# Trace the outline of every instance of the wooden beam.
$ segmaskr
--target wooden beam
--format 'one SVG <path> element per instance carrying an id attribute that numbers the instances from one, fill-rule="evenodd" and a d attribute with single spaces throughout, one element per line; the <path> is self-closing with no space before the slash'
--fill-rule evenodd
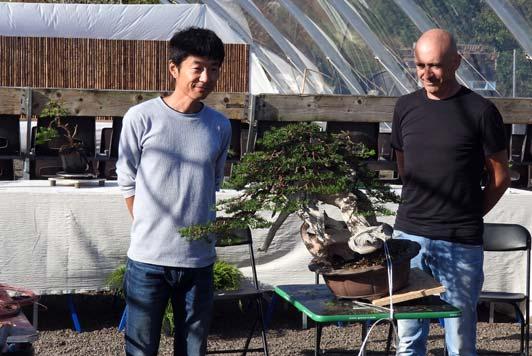
<path id="1" fill-rule="evenodd" d="M 34 89 L 32 98 L 33 106 L 33 114 L 38 115 L 46 103 L 52 99 L 63 101 L 65 107 L 72 115 L 79 116 L 123 116 L 130 107 L 142 102 L 165 94 L 161 92 L 145 91 L 117 91 L 62 89 Z M 247 116 L 247 95 L 243 93 L 212 93 L 205 101 L 206 104 L 223 113 L 232 119 L 239 120 L 245 120 Z"/>
<path id="2" fill-rule="evenodd" d="M 21 114 L 21 108 L 23 104 L 24 88 L 4 88 L 0 87 L 0 114 L 9 115 L 17 115 Z"/>
<path id="3" fill-rule="evenodd" d="M 335 121 L 372 122 L 391 121 L 391 117 L 396 99 L 397 98 L 387 97 L 349 96 L 345 95 L 260 95 L 257 99 L 255 117 L 257 121 L 263 120 L 276 121 Z"/>
<path id="4" fill-rule="evenodd" d="M 275 95 L 261 95 L 257 97 L 255 120 L 282 121 L 333 121 L 356 122 L 392 122 L 393 110 L 398 97 L 364 96 L 330 95 Z M 532 124 L 532 98 L 490 98 L 501 112 L 505 123 Z"/>
<path id="5" fill-rule="evenodd" d="M 256 97 L 255 119 L 259 121 L 333 121 L 356 122 L 390 122 L 397 97 L 330 95 L 265 95 Z M 130 107 L 144 101 L 163 94 L 162 92 L 147 91 L 81 90 L 73 89 L 32 89 L 33 114 L 38 115 L 45 103 L 51 99 L 62 100 L 69 111 L 72 115 L 87 116 L 123 116 Z M 211 94 L 204 102 L 215 109 L 222 112 L 232 119 L 246 121 L 248 114 L 248 95 L 244 93 L 225 93 L 217 92 Z M 532 124 L 532 98 L 490 98 L 501 112 L 505 123 Z M 20 114 L 22 97 L 24 92 L 23 88 L 5 88 L 0 88 L 0 114 Z"/>
<path id="6" fill-rule="evenodd" d="M 532 98 L 488 98 L 493 101 L 496 106 L 501 113 L 502 116 L 505 123 L 524 124 L 532 124 Z"/>

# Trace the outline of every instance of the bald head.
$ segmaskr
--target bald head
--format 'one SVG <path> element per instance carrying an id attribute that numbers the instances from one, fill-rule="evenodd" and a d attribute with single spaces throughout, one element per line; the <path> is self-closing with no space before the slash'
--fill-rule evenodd
<path id="1" fill-rule="evenodd" d="M 422 34 L 415 46 L 416 71 L 421 82 L 426 91 L 429 98 L 434 99 L 441 99 L 446 98 L 454 94 L 460 87 L 456 80 L 455 73 L 460 64 L 460 56 L 458 55 L 456 43 L 452 35 L 447 31 L 440 29 L 432 29 Z"/>
<path id="2" fill-rule="evenodd" d="M 432 50 L 437 48 L 443 54 L 452 56 L 457 55 L 457 49 L 456 42 L 452 34 L 445 30 L 436 28 L 427 31 L 423 33 L 416 43 L 415 47 L 416 51 L 418 50 L 426 50 L 428 47 Z"/>

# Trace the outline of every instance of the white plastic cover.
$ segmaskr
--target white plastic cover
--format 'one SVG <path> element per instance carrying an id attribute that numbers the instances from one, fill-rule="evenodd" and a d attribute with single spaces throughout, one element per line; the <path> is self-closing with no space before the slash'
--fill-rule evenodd
<path id="1" fill-rule="evenodd" d="M 136 5 L 29 3 L 0 3 L 0 36 L 83 38 L 127 40 L 169 40 L 173 33 L 181 29 L 191 26 L 212 29 L 225 43 L 250 44 L 250 89 L 251 94 L 268 93 L 299 93 L 302 77 L 290 63 L 253 42 L 249 29 L 242 16 L 230 15 L 239 13 L 235 8 L 226 6 L 228 2 L 217 3 L 213 1 L 210 6 L 202 4 Z M 293 46 L 305 64 L 311 71 L 307 77 L 306 93 L 316 92 L 316 87 L 321 92 L 332 92 L 324 83 L 314 64 Z M 234 17 L 241 18 L 237 22 Z"/>
<path id="2" fill-rule="evenodd" d="M 225 22 L 205 5 L 198 4 L 182 5 L 134 5 L 68 4 L 24 3 L 0 3 L 0 35 L 7 36 L 42 37 L 83 38 L 113 39 L 122 40 L 169 40 L 172 34 L 180 29 L 193 26 L 211 29 L 218 34 L 224 43 L 246 43 Z"/>

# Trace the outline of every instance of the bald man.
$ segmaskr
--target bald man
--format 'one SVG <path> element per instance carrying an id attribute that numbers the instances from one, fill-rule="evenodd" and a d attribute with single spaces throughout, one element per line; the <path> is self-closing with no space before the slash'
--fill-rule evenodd
<path id="1" fill-rule="evenodd" d="M 392 145 L 397 155 L 398 170 L 403 182 L 402 201 L 399 207 L 395 224 L 394 237 L 416 241 L 421 245 L 420 253 L 412 261 L 412 267 L 417 267 L 434 276 L 446 289 L 442 299 L 461 309 L 463 317 L 445 319 L 445 340 L 449 355 L 476 356 L 476 307 L 483 280 L 483 252 L 482 248 L 483 216 L 496 204 L 510 183 L 503 121 L 496 107 L 489 101 L 458 83 L 455 74 L 460 64 L 460 58 L 452 34 L 440 29 L 426 31 L 415 45 L 415 55 L 417 74 L 423 88 L 398 99 L 394 112 L 392 134 Z M 425 355 L 429 324 L 427 320 L 404 320 L 399 322 L 399 343 L 397 355 Z M 483 188 L 480 183 L 484 168 L 489 176 L 488 182 Z"/>

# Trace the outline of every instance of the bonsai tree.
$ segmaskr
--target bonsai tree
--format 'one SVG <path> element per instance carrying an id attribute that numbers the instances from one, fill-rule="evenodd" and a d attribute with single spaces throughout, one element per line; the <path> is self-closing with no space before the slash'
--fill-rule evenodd
<path id="1" fill-rule="evenodd" d="M 354 141 L 349 133 L 345 132 L 335 134 L 322 131 L 316 124 L 300 123 L 272 129 L 257 144 L 257 151 L 245 155 L 240 163 L 234 169 L 227 184 L 241 193 L 236 197 L 218 202 L 216 209 L 224 212 L 225 217 L 206 225 L 198 225 L 179 230 L 191 238 L 203 238 L 210 233 L 225 235 L 233 229 L 249 227 L 254 228 L 271 227 L 262 249 L 267 249 L 276 232 L 290 213 L 297 213 L 304 222 L 301 233 L 307 248 L 317 258 L 337 265 L 352 261 L 360 256 L 380 251 L 384 240 L 390 238 L 392 227 L 377 223 L 376 214 L 391 214 L 383 205 L 388 202 L 398 202 L 399 198 L 384 184 L 378 180 L 375 173 L 367 168 L 366 162 L 375 152 Z M 343 221 L 330 218 L 324 208 L 325 204 L 335 205 L 339 210 Z M 273 211 L 273 222 L 262 217 L 260 211 Z"/>
<path id="2" fill-rule="evenodd" d="M 70 113 L 64 108 L 62 101 L 50 100 L 44 107 L 39 116 L 41 118 L 50 120 L 47 127 L 39 127 L 35 136 L 35 144 L 40 145 L 47 145 L 51 148 L 58 148 L 58 152 L 62 160 L 63 170 L 68 173 L 84 173 L 89 167 L 82 140 L 77 139 L 77 135 L 78 125 L 72 126 L 62 120 Z"/>
<path id="3" fill-rule="evenodd" d="M 39 116 L 41 118 L 50 118 L 51 120 L 47 127 L 39 127 L 36 134 L 35 143 L 41 145 L 48 144 L 53 140 L 64 137 L 65 141 L 66 142 L 59 147 L 60 150 L 67 149 L 67 147 L 72 147 L 76 145 L 75 138 L 77 130 L 77 126 L 71 129 L 68 124 L 62 123 L 61 118 L 68 116 L 68 111 L 64 108 L 63 103 L 55 100 L 50 100 L 45 105 Z"/>

